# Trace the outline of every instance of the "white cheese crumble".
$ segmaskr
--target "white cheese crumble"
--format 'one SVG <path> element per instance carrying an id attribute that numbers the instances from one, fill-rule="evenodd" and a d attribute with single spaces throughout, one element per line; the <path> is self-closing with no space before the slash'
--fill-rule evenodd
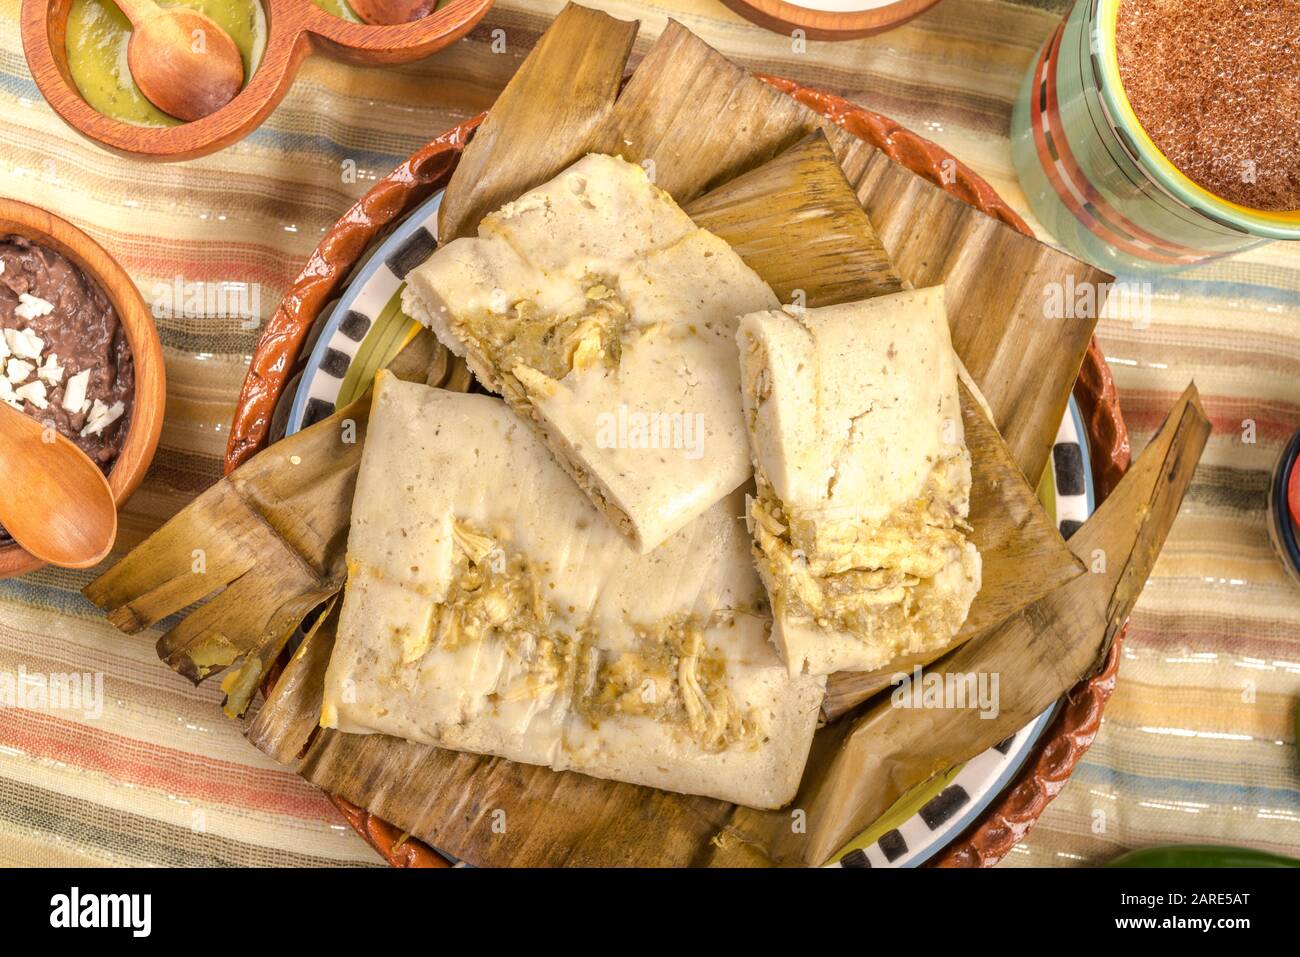
<path id="1" fill-rule="evenodd" d="M 110 406 L 97 399 L 92 401 L 88 395 L 90 369 L 84 370 L 65 379 L 66 367 L 60 364 L 59 356 L 53 352 L 43 355 L 46 343 L 31 329 L 0 329 L 0 394 L 0 401 L 21 412 L 25 411 L 24 401 L 39 410 L 48 409 L 51 399 L 48 387 L 64 386 L 58 405 L 72 415 L 89 413 L 80 434 L 83 438 L 99 434 L 125 413 L 124 403 L 119 401 Z M 16 317 L 28 320 L 51 313 L 55 307 L 46 300 L 24 293 L 15 312 Z"/>
<path id="2" fill-rule="evenodd" d="M 16 329 L 5 329 L 4 335 L 8 348 L 14 356 L 23 359 L 38 359 L 44 347 L 44 341 L 29 329 L 20 331 Z"/>
<path id="3" fill-rule="evenodd" d="M 15 310 L 15 316 L 28 321 L 38 317 L 50 314 L 54 308 L 53 304 L 45 300 L 27 293 L 22 293 L 19 297 L 19 303 Z"/>
<path id="4" fill-rule="evenodd" d="M 35 368 L 34 364 L 18 358 L 10 358 L 7 362 L 5 372 L 7 380 L 14 385 L 18 385 L 28 379 Z"/>
<path id="5" fill-rule="evenodd" d="M 39 380 L 35 380 L 20 387 L 15 390 L 15 397 L 29 402 L 38 409 L 43 410 L 48 408 L 47 393 L 45 384 Z"/>
<path id="6" fill-rule="evenodd" d="M 124 403 L 120 401 L 114 402 L 110 408 L 97 398 L 93 403 L 87 423 L 80 433 L 83 438 L 101 433 L 103 429 L 110 425 L 123 415 L 125 408 Z"/>
<path id="7" fill-rule="evenodd" d="M 72 376 L 66 382 L 61 402 L 62 408 L 71 414 L 76 414 L 83 411 L 83 407 L 86 403 L 86 395 L 90 371 L 86 369 Z"/>
<path id="8" fill-rule="evenodd" d="M 47 354 L 41 367 L 38 372 L 39 377 L 51 386 L 57 385 L 63 380 L 64 368 L 59 365 L 57 353 L 52 353 Z"/>

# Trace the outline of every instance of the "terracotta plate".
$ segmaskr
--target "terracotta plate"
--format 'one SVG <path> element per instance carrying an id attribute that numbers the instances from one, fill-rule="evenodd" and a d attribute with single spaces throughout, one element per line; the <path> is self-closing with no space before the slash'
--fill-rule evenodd
<path id="1" fill-rule="evenodd" d="M 324 308 L 342 289 L 356 266 L 378 237 L 446 184 L 464 146 L 480 121 L 481 115 L 454 127 L 416 152 L 368 192 L 328 232 L 271 318 L 254 354 L 233 421 L 226 462 L 227 473 L 265 446 L 270 435 L 273 414 L 289 382 L 303 369 L 303 343 Z M 1118 638 L 1098 673 L 1075 687 L 1005 794 L 996 800 L 932 864 L 967 866 L 990 865 L 1006 854 L 1031 826 L 1064 783 L 1099 728 L 1102 710 L 1113 689 L 1120 645 Z M 773 77 L 761 77 L 929 180 L 988 214 L 1031 236 L 1031 230 L 988 184 L 936 144 L 914 134 L 893 121 L 834 96 Z M 1129 445 L 1111 375 L 1094 341 L 1085 359 L 1074 395 L 1091 451 L 1097 501 L 1105 498 L 1129 464 Z M 447 866 L 447 862 L 431 849 L 357 807 L 335 798 L 350 823 L 394 866 Z"/>
<path id="2" fill-rule="evenodd" d="M 302 374 L 282 395 L 274 415 L 270 441 L 275 442 L 332 414 L 364 393 L 378 369 L 385 367 L 422 327 L 402 311 L 400 301 L 405 275 L 436 249 L 437 215 L 445 191 L 439 191 L 411 211 L 402 222 L 367 252 L 339 299 L 322 311 L 304 345 Z M 970 761 L 911 789 L 866 832 L 851 842 L 837 858 L 845 866 L 901 867 L 922 865 L 973 822 L 997 798 L 1028 757 L 1058 708 L 1054 704 L 1020 731 Z M 1089 463 L 1090 452 L 1077 401 L 1072 396 L 1056 438 L 1051 460 L 1036 491 L 1046 510 L 1067 538 L 1095 508 L 1095 491 Z"/>

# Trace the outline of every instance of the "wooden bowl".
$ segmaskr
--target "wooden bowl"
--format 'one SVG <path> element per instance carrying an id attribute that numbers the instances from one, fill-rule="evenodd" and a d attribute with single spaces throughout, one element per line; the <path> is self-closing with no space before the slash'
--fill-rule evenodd
<path id="1" fill-rule="evenodd" d="M 134 283 L 116 261 L 88 235 L 70 223 L 43 210 L 21 202 L 0 198 L 0 235 L 20 235 L 64 255 L 102 288 L 117 312 L 133 355 L 135 386 L 131 418 L 124 445 L 107 479 L 115 501 L 119 506 L 138 488 L 155 454 L 161 430 L 165 404 L 165 373 L 161 344 L 151 315 Z M 39 568 L 43 564 L 16 544 L 0 547 L 0 579 L 24 574 Z"/>
<path id="2" fill-rule="evenodd" d="M 940 0 L 896 0 L 870 8 L 841 11 L 817 10 L 780 0 L 723 0 L 726 6 L 755 24 L 784 35 L 793 35 L 795 30 L 802 30 L 805 38 L 817 40 L 846 40 L 864 37 L 892 29 L 913 18 L 936 4 Z"/>
<path id="3" fill-rule="evenodd" d="M 226 475 L 267 446 L 274 408 L 292 375 L 304 341 L 324 305 L 346 282 L 354 266 L 384 229 L 448 183 L 463 149 L 483 119 L 482 113 L 442 133 L 385 176 L 329 229 L 265 327 L 242 388 L 231 429 L 225 464 Z M 1103 709 L 1114 688 L 1123 633 L 1095 674 L 1079 681 L 1007 790 L 931 862 L 934 866 L 987 866 L 997 862 L 1023 837 L 1064 784 L 1099 730 Z M 861 108 L 842 98 L 775 77 L 759 77 L 887 154 L 891 158 L 976 208 L 1027 235 L 1034 235 L 1026 223 L 984 180 L 941 147 L 883 116 Z M 1088 434 L 1099 502 L 1112 491 L 1130 463 L 1129 441 L 1113 380 L 1095 340 L 1086 354 L 1074 390 Z M 348 823 L 395 867 L 448 867 L 448 861 L 431 848 L 363 808 L 331 794 Z M 273 686 L 277 670 L 273 669 L 265 686 Z"/>
<path id="4" fill-rule="evenodd" d="M 66 28 L 72 0 L 22 0 L 21 29 L 26 59 L 39 89 L 56 112 L 74 129 L 106 148 L 121 154 L 162 161 L 186 159 L 209 154 L 246 136 L 270 114 L 286 94 L 304 57 L 316 49 L 336 58 L 364 65 L 400 64 L 429 55 L 462 37 L 484 16 L 494 0 L 454 0 L 422 20 L 388 27 L 347 22 L 315 6 L 312 0 L 260 0 L 267 14 L 268 30 L 265 51 L 251 79 L 230 103 L 203 119 L 171 127 L 138 126 L 111 118 L 90 107 L 72 81 L 67 65 Z"/>

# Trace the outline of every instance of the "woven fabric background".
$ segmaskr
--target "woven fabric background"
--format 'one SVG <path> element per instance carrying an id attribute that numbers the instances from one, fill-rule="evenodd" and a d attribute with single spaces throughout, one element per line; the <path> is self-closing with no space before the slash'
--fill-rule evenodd
<path id="1" fill-rule="evenodd" d="M 1189 378 L 1197 380 L 1215 431 L 1169 542 L 1133 617 L 1118 686 L 1098 740 L 1063 793 L 1007 864 L 1098 863 L 1131 846 L 1193 840 L 1227 841 L 1300 854 L 1300 780 L 1293 717 L 1300 689 L 1300 594 L 1270 550 L 1264 517 L 1268 475 L 1286 439 L 1300 424 L 1300 249 L 1275 246 L 1157 283 L 1151 323 L 1104 322 L 1100 335 L 1138 452 Z M 264 320 L 323 232 L 353 200 L 427 138 L 488 107 L 563 0 L 501 0 L 469 37 L 426 61 L 396 69 L 363 69 L 311 57 L 282 106 L 248 139 L 210 157 L 182 164 L 150 165 L 109 155 L 69 130 L 43 102 L 26 67 L 18 31 L 19 0 L 0 0 L 0 194 L 47 207 L 84 228 L 121 261 L 151 303 L 177 283 L 248 283 L 257 316 Z M 50 570 L 0 584 L 0 673 L 102 673 L 103 713 L 0 708 L 0 864 L 376 864 L 380 860 L 349 830 L 323 796 L 252 749 L 219 710 L 218 688 L 194 689 L 159 663 L 153 650 L 158 631 L 124 638 L 78 595 L 93 574 Z M 1035 52 L 1065 11 L 1063 0 L 946 0 L 914 22 L 881 37 L 793 50 L 790 40 L 750 25 L 713 0 L 669 0 L 657 4 L 587 0 L 618 16 L 643 20 L 638 54 L 673 15 L 741 64 L 836 92 L 909 124 L 974 166 L 1021 213 L 1028 214 L 1011 162 L 1007 131 L 1013 96 Z M 130 548 L 217 478 L 235 397 L 258 333 L 256 322 L 159 310 L 169 380 L 168 413 L 156 462 L 122 516 L 121 548 Z M 504 30 L 505 53 L 492 53 L 492 31 Z"/>

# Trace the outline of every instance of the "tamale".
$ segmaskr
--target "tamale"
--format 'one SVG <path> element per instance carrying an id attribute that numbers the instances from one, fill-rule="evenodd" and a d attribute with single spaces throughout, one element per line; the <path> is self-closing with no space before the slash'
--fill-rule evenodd
<path id="1" fill-rule="evenodd" d="M 737 515 L 743 496 L 725 499 L 651 553 L 640 556 L 603 520 L 545 449 L 495 397 L 435 391 L 380 374 L 352 512 L 346 591 L 321 709 L 321 726 L 353 733 L 382 733 L 417 742 L 762 807 L 779 807 L 795 793 L 817 718 L 824 681 L 787 675 L 767 639 L 768 617 Z"/>
<path id="2" fill-rule="evenodd" d="M 788 816 L 739 809 L 728 826 L 715 839 L 711 864 L 821 864 L 914 785 L 995 745 L 1031 721 L 1102 661 L 1140 594 L 1181 503 L 1211 428 L 1191 384 L 1150 444 L 1111 495 L 1069 541 L 1070 548 L 1093 569 L 966 644 L 939 662 L 929 673 L 963 679 L 981 672 L 1000 675 L 995 716 L 985 721 L 975 715 L 979 706 L 915 709 L 896 707 L 891 695 L 882 698 L 855 717 L 830 726 L 819 735 L 796 803 L 810 823 L 805 833 L 791 833 Z"/>
<path id="3" fill-rule="evenodd" d="M 635 165 L 603 154 L 590 154 L 556 177 L 482 219 L 478 234 L 443 246 L 408 275 L 403 304 L 409 314 L 432 329 L 453 352 L 464 356 L 475 375 L 532 424 L 587 495 L 644 553 L 656 547 L 749 478 L 750 470 L 736 383 L 738 371 L 733 339 L 738 315 L 778 304 L 770 288 L 721 240 L 699 227 Z"/>
<path id="4" fill-rule="evenodd" d="M 882 261 L 879 241 L 820 130 L 776 158 L 692 202 L 686 209 L 700 226 L 718 232 L 783 298 L 813 306 L 837 304 L 897 291 L 904 286 L 887 261 Z M 902 659 L 908 666 L 926 663 L 967 638 L 1030 603 L 1081 572 L 1082 566 L 1074 560 L 1028 484 L 1016 473 L 1017 464 L 991 422 L 986 401 L 964 375 L 960 393 L 964 435 L 972 455 L 971 536 L 983 557 L 983 584 L 962 630 L 949 646 Z M 822 713 L 830 720 L 888 684 L 897 669 L 888 667 L 872 672 L 842 672 L 830 675 Z"/>
<path id="5" fill-rule="evenodd" d="M 972 463 L 963 435 L 955 358 L 949 338 L 941 286 L 832 306 L 756 313 L 742 317 L 737 337 L 742 367 L 741 389 L 754 459 L 757 492 L 748 509 L 756 564 L 773 603 L 773 638 L 792 674 L 867 670 L 884 666 L 901 655 L 945 648 L 962 627 L 980 585 L 980 553 L 967 539 Z"/>

